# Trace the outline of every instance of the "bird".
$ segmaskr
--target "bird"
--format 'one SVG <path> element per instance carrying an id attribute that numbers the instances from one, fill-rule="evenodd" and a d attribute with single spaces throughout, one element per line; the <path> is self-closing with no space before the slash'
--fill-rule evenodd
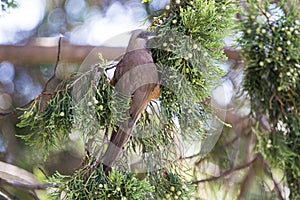
<path id="1" fill-rule="evenodd" d="M 124 121 L 119 123 L 117 129 L 113 129 L 108 147 L 103 156 L 102 161 L 103 170 L 107 176 L 111 172 L 113 164 L 120 156 L 126 144 L 129 140 L 134 126 L 142 112 L 144 111 L 150 101 L 159 98 L 160 94 L 159 78 L 157 69 L 152 57 L 151 51 L 147 46 L 149 40 L 153 35 L 150 31 L 139 29 L 133 31 L 124 55 L 117 65 L 113 76 L 110 82 L 115 88 L 115 91 L 123 95 L 130 97 L 130 107 L 127 112 L 128 118 Z"/>

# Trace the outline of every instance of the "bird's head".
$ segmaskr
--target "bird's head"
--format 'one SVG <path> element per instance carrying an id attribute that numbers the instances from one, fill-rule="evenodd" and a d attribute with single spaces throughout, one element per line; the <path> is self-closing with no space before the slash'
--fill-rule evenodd
<path id="1" fill-rule="evenodd" d="M 132 34 L 127 48 L 127 52 L 140 49 L 145 49 L 147 45 L 147 41 L 153 36 L 153 33 L 146 30 L 141 29 L 137 29 L 137 30 L 132 31 Z"/>

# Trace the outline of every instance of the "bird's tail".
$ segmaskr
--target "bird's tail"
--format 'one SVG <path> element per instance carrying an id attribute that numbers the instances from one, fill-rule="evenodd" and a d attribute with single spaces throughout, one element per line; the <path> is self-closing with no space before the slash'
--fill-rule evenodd
<path id="1" fill-rule="evenodd" d="M 112 165 L 114 164 L 115 160 L 117 160 L 121 154 L 123 149 L 125 145 L 128 141 L 130 137 L 132 129 L 132 125 L 128 128 L 127 128 L 120 126 L 117 131 L 113 130 L 109 145 L 103 157 L 102 161 L 103 165 L 103 169 L 106 175 L 107 175 L 110 173 Z"/>
<path id="2" fill-rule="evenodd" d="M 117 132 L 113 130 L 109 145 L 103 157 L 102 161 L 103 165 L 103 169 L 106 175 L 110 173 L 112 165 L 114 164 L 115 160 L 117 160 L 121 154 L 123 150 L 124 147 L 130 138 L 131 134 L 133 128 L 135 123 L 139 117 L 140 113 L 144 110 L 147 105 L 147 100 L 148 96 L 143 96 L 142 101 L 139 100 L 141 99 L 136 99 L 138 95 L 135 94 L 131 103 L 131 106 L 130 113 L 132 113 L 130 118 L 124 122 L 121 123 L 119 127 Z"/>

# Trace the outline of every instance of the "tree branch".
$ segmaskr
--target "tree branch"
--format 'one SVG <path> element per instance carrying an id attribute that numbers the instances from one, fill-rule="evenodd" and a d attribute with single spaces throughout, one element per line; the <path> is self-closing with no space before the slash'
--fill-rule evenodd
<path id="1" fill-rule="evenodd" d="M 61 54 L 61 43 L 62 37 L 60 37 L 58 43 L 58 47 L 57 54 L 56 63 L 54 68 L 54 72 L 50 79 L 47 81 L 43 90 L 43 92 L 46 92 L 48 88 L 49 83 L 54 79 L 55 79 L 56 76 L 55 76 L 58 65 L 60 60 Z"/>
<path id="2" fill-rule="evenodd" d="M 248 167 L 252 165 L 258 158 L 257 155 L 253 160 L 247 163 L 240 166 L 238 166 L 234 168 L 232 168 L 224 172 L 218 176 L 214 176 L 206 179 L 198 180 L 192 182 L 193 184 L 197 184 L 203 182 L 208 182 L 216 180 L 226 176 L 236 171 L 238 171 Z"/>
<path id="3" fill-rule="evenodd" d="M 53 187 L 53 184 L 36 184 L 24 183 L 13 181 L 2 179 L 1 180 L 0 184 L 3 185 L 8 185 L 14 187 L 18 187 L 30 190 L 44 190 L 50 187 Z"/>
<path id="4" fill-rule="evenodd" d="M 23 46 L 4 45 L 0 46 L 0 62 L 7 61 L 14 63 L 26 63 L 30 64 L 47 63 L 55 63 L 57 59 L 58 39 L 48 38 L 44 38 L 42 39 L 35 39 L 39 42 L 30 42 Z M 126 48 L 124 47 L 91 46 L 73 45 L 66 41 L 61 41 L 61 51 L 60 60 L 63 62 L 77 63 L 81 63 L 89 54 L 91 52 L 101 53 L 104 59 L 109 60 L 115 60 L 122 56 Z M 96 55 L 97 59 L 99 57 Z"/>
<path id="5" fill-rule="evenodd" d="M 0 45 L 0 62 L 7 61 L 14 63 L 25 63 L 29 64 L 50 63 L 55 63 L 57 59 L 58 39 L 48 38 L 39 38 L 34 40 L 23 46 L 4 45 Z M 75 63 L 79 63 L 83 62 L 86 57 L 93 51 L 95 53 L 101 53 L 104 59 L 109 60 L 118 60 L 124 53 L 126 48 L 124 47 L 90 46 L 74 45 L 68 42 L 69 41 L 61 41 L 61 46 L 60 61 L 63 62 Z M 224 52 L 227 57 L 232 60 L 240 60 L 240 53 L 236 50 L 232 48 L 225 47 Z M 98 54 L 94 56 L 98 59 Z"/>

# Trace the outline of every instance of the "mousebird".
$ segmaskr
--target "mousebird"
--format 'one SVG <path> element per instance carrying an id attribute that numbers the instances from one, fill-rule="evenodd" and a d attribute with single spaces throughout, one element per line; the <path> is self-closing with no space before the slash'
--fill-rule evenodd
<path id="1" fill-rule="evenodd" d="M 115 161 L 119 159 L 126 144 L 130 137 L 135 124 L 141 114 L 145 109 L 150 101 L 154 99 L 159 98 L 160 94 L 159 80 L 156 65 L 154 64 L 151 52 L 147 47 L 147 43 L 152 34 L 153 33 L 140 29 L 132 32 L 127 49 L 123 57 L 117 65 L 113 77 L 110 82 L 115 88 L 116 92 L 126 96 L 130 96 L 130 107 L 127 112 L 128 118 L 118 124 L 118 128 L 113 130 L 108 147 L 102 159 L 103 169 L 106 175 L 108 175 Z"/>

